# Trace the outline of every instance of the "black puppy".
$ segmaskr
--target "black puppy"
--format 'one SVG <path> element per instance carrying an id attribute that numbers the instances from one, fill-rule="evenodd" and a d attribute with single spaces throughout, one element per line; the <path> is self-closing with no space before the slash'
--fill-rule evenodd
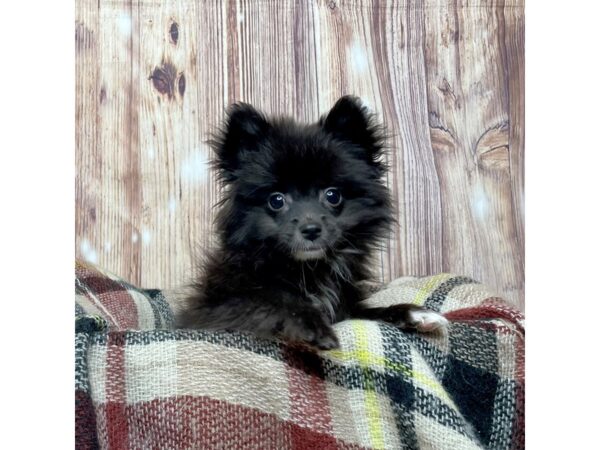
<path id="1" fill-rule="evenodd" d="M 357 97 L 340 98 L 330 112 L 317 123 L 306 125 L 284 118 L 268 118 L 248 104 L 235 104 L 229 109 L 226 123 L 213 144 L 216 155 L 215 166 L 226 190 L 217 217 L 220 245 L 218 250 L 207 256 L 201 277 L 190 300 L 194 308 L 183 316 L 182 326 L 207 329 L 232 329 L 249 331 L 263 337 L 280 337 L 288 341 L 308 343 L 321 349 L 332 349 L 339 345 L 331 324 L 349 318 L 363 318 L 381 320 L 406 328 L 429 331 L 444 325 L 445 319 L 438 314 L 412 305 L 398 305 L 386 308 L 367 308 L 361 303 L 367 294 L 360 284 L 370 278 L 369 258 L 393 221 L 389 190 L 381 180 L 385 170 L 381 129 Z"/>

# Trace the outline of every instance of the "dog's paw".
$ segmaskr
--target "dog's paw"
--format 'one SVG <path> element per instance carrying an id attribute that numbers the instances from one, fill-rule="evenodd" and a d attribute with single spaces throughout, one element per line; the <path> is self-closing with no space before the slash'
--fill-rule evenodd
<path id="1" fill-rule="evenodd" d="M 430 310 L 422 309 L 408 310 L 408 317 L 406 323 L 409 328 L 412 328 L 420 332 L 430 332 L 447 327 L 448 321 L 445 317 L 438 313 Z"/>
<path id="2" fill-rule="evenodd" d="M 303 343 L 322 350 L 329 350 L 339 348 L 339 342 L 332 327 L 316 312 L 297 314 L 289 318 L 285 323 L 281 333 L 283 338 L 289 341 Z"/>
<path id="3" fill-rule="evenodd" d="M 330 350 L 339 348 L 340 346 L 338 339 L 334 331 L 330 326 L 325 329 L 321 330 L 319 334 L 316 338 L 309 342 L 310 345 L 317 348 L 321 350 Z"/>
<path id="4" fill-rule="evenodd" d="M 447 326 L 448 322 L 446 318 L 440 314 L 417 305 L 409 304 L 398 304 L 383 308 L 374 308 L 366 309 L 361 312 L 361 317 L 366 318 L 383 321 L 394 325 L 402 329 L 409 330 L 415 330 L 421 332 L 432 332 L 436 330 Z"/>

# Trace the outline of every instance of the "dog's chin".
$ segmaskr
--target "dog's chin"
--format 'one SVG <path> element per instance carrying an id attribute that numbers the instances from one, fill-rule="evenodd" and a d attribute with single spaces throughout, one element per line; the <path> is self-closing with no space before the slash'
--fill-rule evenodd
<path id="1" fill-rule="evenodd" d="M 293 254 L 294 259 L 301 261 L 307 261 L 323 259 L 326 255 L 326 251 L 320 247 L 319 249 L 301 250 L 296 250 Z"/>

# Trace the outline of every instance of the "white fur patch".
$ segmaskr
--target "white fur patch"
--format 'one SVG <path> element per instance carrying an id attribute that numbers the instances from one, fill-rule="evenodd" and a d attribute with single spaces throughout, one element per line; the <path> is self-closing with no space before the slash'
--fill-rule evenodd
<path id="1" fill-rule="evenodd" d="M 447 326 L 448 320 L 440 314 L 432 311 L 409 311 L 411 321 L 416 323 L 415 327 L 417 331 L 426 332 L 431 332 L 436 330 Z"/>

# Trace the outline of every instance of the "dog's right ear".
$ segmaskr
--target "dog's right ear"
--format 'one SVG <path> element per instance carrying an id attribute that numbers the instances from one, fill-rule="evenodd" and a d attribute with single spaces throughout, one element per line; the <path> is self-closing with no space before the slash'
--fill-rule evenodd
<path id="1" fill-rule="evenodd" d="M 364 105 L 358 97 L 347 95 L 338 100 L 328 114 L 322 117 L 319 122 L 320 126 L 326 131 L 338 139 L 353 144 L 359 151 L 354 153 L 359 157 L 364 159 L 382 175 L 385 167 L 382 161 L 384 138 L 381 127 L 376 121 L 374 116 Z"/>
<path id="2" fill-rule="evenodd" d="M 218 136 L 214 139 L 211 142 L 217 155 L 216 165 L 225 181 L 231 181 L 237 178 L 235 174 L 240 165 L 240 161 L 245 153 L 256 151 L 261 141 L 265 138 L 269 131 L 270 125 L 264 115 L 250 105 L 242 102 L 233 104 L 228 108 L 226 121 Z"/>

